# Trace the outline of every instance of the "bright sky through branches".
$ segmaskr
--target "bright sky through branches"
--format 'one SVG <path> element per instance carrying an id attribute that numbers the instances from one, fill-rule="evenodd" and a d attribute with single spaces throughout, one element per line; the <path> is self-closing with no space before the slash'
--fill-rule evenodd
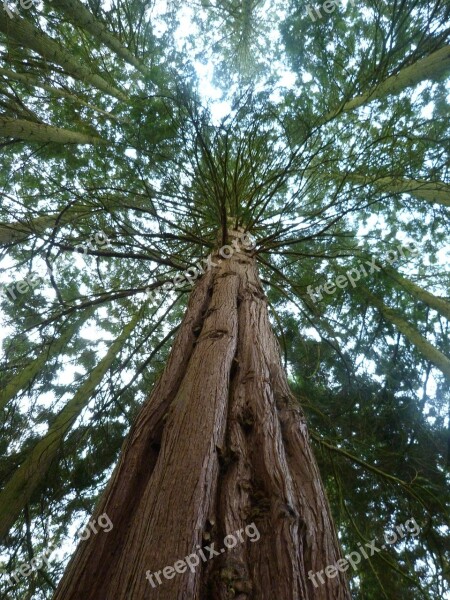
<path id="1" fill-rule="evenodd" d="M 232 112 L 232 96 L 240 91 L 243 81 L 236 78 L 226 87 L 219 87 L 216 82 L 218 69 L 220 71 L 220 54 L 214 51 L 214 44 L 221 43 L 223 32 L 221 28 L 209 33 L 209 39 L 203 40 L 199 22 L 203 22 L 206 18 L 206 12 L 196 4 L 188 6 L 182 6 L 177 13 L 179 25 L 175 32 L 176 47 L 179 52 L 185 53 L 195 69 L 199 83 L 199 93 L 210 109 L 212 122 L 216 125 Z M 251 59 L 255 64 L 259 61 L 264 63 L 265 73 L 269 72 L 276 81 L 276 85 L 271 84 L 273 92 L 270 98 L 272 102 L 281 101 L 282 97 L 281 90 L 294 89 L 297 77 L 285 61 L 273 57 L 281 48 L 280 29 L 275 25 L 279 23 L 285 15 L 283 7 L 274 2 L 267 0 L 254 8 L 258 16 L 256 22 L 261 25 L 266 25 L 259 30 L 257 35 L 260 47 L 271 47 L 272 52 L 268 52 L 265 57 L 260 53 L 253 54 Z M 250 76 L 244 80 L 247 85 L 257 92 L 266 90 L 266 79 L 256 75 L 256 71 L 252 73 L 253 64 L 250 68 Z M 162 16 L 166 7 L 166 3 L 162 2 L 158 11 Z M 307 72 L 303 76 L 304 81 L 310 80 L 311 76 Z M 266 27 L 268 22 L 272 22 L 270 27 Z"/>

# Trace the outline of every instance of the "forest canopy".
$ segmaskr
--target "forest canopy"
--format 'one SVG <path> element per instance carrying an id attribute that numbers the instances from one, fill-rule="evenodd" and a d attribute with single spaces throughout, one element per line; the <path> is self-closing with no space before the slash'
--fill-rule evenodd
<path id="1" fill-rule="evenodd" d="M 142 405 L 161 374 L 196 280 L 195 264 L 207 269 L 209 255 L 227 241 L 227 228 L 240 228 L 252 237 L 260 275 L 290 386 L 307 418 L 309 432 L 344 553 L 384 536 L 412 517 L 421 530 L 360 563 L 349 581 L 354 599 L 450 599 L 449 494 L 450 440 L 449 417 L 450 344 L 449 213 L 450 6 L 443 0 L 360 0 L 313 4 L 267 0 L 109 0 L 8 0 L 0 9 L 0 270 L 1 276 L 0 435 L 0 599 L 50 600 L 77 542 L 77 531 L 88 521 L 118 459 L 121 446 Z M 53 547 L 47 567 L 12 581 L 9 575 Z"/>

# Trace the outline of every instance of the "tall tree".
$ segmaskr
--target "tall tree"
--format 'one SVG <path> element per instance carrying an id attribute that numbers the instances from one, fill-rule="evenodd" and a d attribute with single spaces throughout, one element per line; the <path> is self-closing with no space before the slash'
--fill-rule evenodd
<path id="1" fill-rule="evenodd" d="M 441 0 L 374 1 L 363 6 L 339 4 L 314 22 L 298 3 L 211 1 L 196 4 L 46 0 L 41 4 L 1 13 L 0 128 L 3 168 L 0 177 L 0 268 L 4 277 L 1 305 L 4 322 L 0 379 L 1 424 L 0 507 L 4 582 L 0 598 L 76 598 L 319 599 L 442 598 L 448 593 L 448 493 L 449 279 L 444 270 L 448 221 L 448 6 Z M 41 556 L 50 544 L 60 549 L 50 565 L 21 575 L 21 565 Z M 75 529 L 88 520 L 92 526 L 86 539 L 76 540 Z M 100 529 L 103 516 L 112 527 Z"/>

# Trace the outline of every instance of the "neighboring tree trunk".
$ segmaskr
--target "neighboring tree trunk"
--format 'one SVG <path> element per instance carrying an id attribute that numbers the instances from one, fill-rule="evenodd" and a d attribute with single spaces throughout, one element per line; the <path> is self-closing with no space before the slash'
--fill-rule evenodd
<path id="1" fill-rule="evenodd" d="M 405 278 L 393 268 L 385 266 L 381 268 L 394 280 L 398 283 L 414 297 L 422 302 L 450 321 L 450 303 L 444 298 L 435 295 L 422 288 L 410 280 Z"/>
<path id="2" fill-rule="evenodd" d="M 125 48 L 117 38 L 107 30 L 105 26 L 78 0 L 50 0 L 49 5 L 56 8 L 63 13 L 69 22 L 82 29 L 89 32 L 96 40 L 103 43 L 120 57 L 128 63 L 132 65 L 144 75 L 149 75 L 150 71 L 126 48 Z"/>
<path id="3" fill-rule="evenodd" d="M 23 217 L 23 220 L 9 223 L 4 222 L 0 222 L 0 246 L 27 240 L 32 236 L 40 237 L 44 235 L 45 231 L 53 227 L 65 225 L 69 223 L 73 225 L 78 221 L 90 216 L 95 216 L 103 211 L 115 212 L 129 209 L 133 210 L 146 212 L 155 215 L 156 213 L 149 197 L 143 197 L 137 201 L 133 201 L 133 198 L 117 194 L 106 194 L 96 198 L 95 203 L 89 204 L 85 204 L 77 203 L 63 208 L 60 213 L 56 213 L 34 217 L 32 216 Z M 108 235 L 110 234 L 114 235 L 114 232 L 108 231 Z M 172 265 L 171 261 L 163 263 Z"/>
<path id="4" fill-rule="evenodd" d="M 59 453 L 65 437 L 83 410 L 89 403 L 95 391 L 142 317 L 142 310 L 139 310 L 114 341 L 105 356 L 92 371 L 70 400 L 51 423 L 47 432 L 35 445 L 7 483 L 0 494 L 0 540 L 3 539 L 29 501 L 36 488 L 44 483 L 49 468 Z"/>
<path id="5" fill-rule="evenodd" d="M 303 414 L 291 393 L 281 365 L 279 349 L 269 322 L 266 300 L 257 273 L 255 258 L 244 251 L 227 260 L 213 257 L 218 266 L 208 271 L 197 283 L 163 375 L 138 416 L 123 449 L 119 463 L 94 514 L 94 520 L 106 512 L 114 528 L 99 533 L 80 543 L 55 593 L 54 600 L 229 600 L 350 600 L 344 575 L 337 570 L 335 576 L 314 582 L 307 572 L 322 571 L 340 558 L 337 539 L 315 459 L 312 455 Z M 151 575 L 191 555 L 195 555 L 200 563 L 196 569 L 176 572 L 170 579 L 162 577 L 160 586 Z M 261 536 L 252 540 L 243 532 L 235 548 L 222 552 L 225 537 L 253 524 Z M 201 547 L 210 546 L 219 554 L 205 562 L 200 553 Z M 210 550 L 202 550 L 207 560 Z"/>
<path id="6" fill-rule="evenodd" d="M 428 202 L 440 204 L 444 206 L 450 206 L 450 187 L 449 185 L 439 181 L 434 182 L 430 181 L 412 180 L 404 178 L 384 177 L 375 178 L 361 175 L 354 173 L 345 173 L 345 179 L 355 183 L 374 185 L 383 191 L 393 193 L 406 193 L 417 198 L 425 200 Z"/>
<path id="7" fill-rule="evenodd" d="M 23 222 L 0 223 L 0 245 L 16 242 L 28 239 L 33 234 L 40 234 L 55 224 L 58 215 L 47 215 L 33 218 Z"/>
<path id="8" fill-rule="evenodd" d="M 89 84 L 98 89 L 114 97 L 123 102 L 128 102 L 127 96 L 98 75 L 93 73 L 68 51 L 44 33 L 35 28 L 31 22 L 16 15 L 12 19 L 7 15 L 5 11 L 0 11 L 0 31 L 23 47 L 31 49 L 41 55 L 45 60 L 60 65 L 70 75 L 85 84 Z"/>
<path id="9" fill-rule="evenodd" d="M 92 145 L 105 144 L 108 143 L 101 138 L 75 132 L 45 124 L 40 124 L 30 121 L 22 119 L 17 119 L 0 115 L 0 136 L 33 142 L 49 142 L 65 144 L 88 144 Z"/>
<path id="10" fill-rule="evenodd" d="M 409 87 L 416 85 L 424 80 L 439 81 L 450 69 L 450 45 L 447 45 L 410 65 L 403 68 L 396 74 L 388 77 L 377 85 L 371 90 L 352 99 L 344 103 L 340 108 L 327 114 L 324 121 L 328 121 L 342 113 L 351 111 L 361 106 L 366 105 L 376 99 L 383 98 L 389 95 L 398 94 Z"/>
<path id="11" fill-rule="evenodd" d="M 418 330 L 407 322 L 404 318 L 399 315 L 395 311 L 384 304 L 384 302 L 375 296 L 364 286 L 359 287 L 369 304 L 376 307 L 384 318 L 395 325 L 398 329 L 421 353 L 424 357 L 438 368 L 446 376 L 450 379 L 450 359 L 439 350 L 432 345 Z"/>
<path id="12" fill-rule="evenodd" d="M 16 396 L 20 391 L 31 385 L 35 377 L 38 376 L 45 364 L 52 358 L 62 353 L 71 339 L 76 333 L 81 326 L 94 312 L 94 308 L 83 312 L 79 318 L 73 321 L 62 334 L 60 337 L 56 337 L 50 344 L 45 346 L 44 350 L 35 359 L 31 361 L 6 383 L 4 388 L 0 390 L 0 412 L 4 409 L 10 400 Z"/>
<path id="13" fill-rule="evenodd" d="M 65 90 L 59 89 L 44 83 L 35 77 L 27 73 L 17 73 L 5 68 L 0 68 L 0 75 L 4 77 L 8 80 L 18 81 L 28 86 L 43 89 L 55 96 L 64 98 L 87 107 L 88 108 L 103 115 L 108 118 L 120 122 L 127 122 L 127 120 L 104 110 L 83 100 L 76 95 Z"/>
<path id="14" fill-rule="evenodd" d="M 27 240 L 32 236 L 41 237 L 45 231 L 58 225 L 61 226 L 71 222 L 72 226 L 79 219 L 95 213 L 95 207 L 84 205 L 76 204 L 65 208 L 62 212 L 48 215 L 44 215 L 36 217 L 28 217 L 23 220 L 9 223 L 0 223 L 0 246 Z"/>

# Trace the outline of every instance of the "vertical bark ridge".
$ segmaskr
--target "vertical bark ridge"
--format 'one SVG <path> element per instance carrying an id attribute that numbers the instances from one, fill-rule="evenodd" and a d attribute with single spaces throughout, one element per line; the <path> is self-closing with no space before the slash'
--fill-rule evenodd
<path id="1" fill-rule="evenodd" d="M 145 577 L 146 570 L 157 571 L 192 553 L 202 544 L 202 534 L 216 494 L 219 468 L 216 447 L 222 445 L 225 432 L 229 374 L 237 340 L 237 309 L 236 305 L 238 277 L 229 271 L 216 276 L 210 305 L 198 340 L 177 395 L 171 405 L 164 430 L 160 454 L 154 471 L 142 496 L 136 518 L 132 524 L 124 548 L 124 560 L 120 563 L 110 593 L 104 594 L 105 600 L 127 597 L 145 599 L 172 600 L 176 598 L 199 598 L 201 570 L 174 577 L 153 589 Z"/>
<path id="2" fill-rule="evenodd" d="M 197 331 L 201 324 L 209 302 L 209 290 L 213 273 L 208 272 L 202 279 L 192 293 L 186 314 L 177 336 L 165 369 L 155 388 L 138 415 L 127 439 L 124 444 L 118 464 L 93 515 L 93 519 L 106 512 L 115 526 L 107 535 L 96 535 L 80 543 L 66 570 L 54 596 L 54 600 L 103 600 L 103 589 L 121 556 L 125 535 L 134 516 L 137 504 L 156 463 L 162 436 L 163 420 L 180 384 L 197 338 Z"/>
<path id="3" fill-rule="evenodd" d="M 269 322 L 266 302 L 255 269 L 250 267 L 242 273 L 239 302 L 239 329 L 236 373 L 232 378 L 227 435 L 227 445 L 223 452 L 224 472 L 219 493 L 219 545 L 225 535 L 238 531 L 254 520 L 262 536 L 257 543 L 240 544 L 218 560 L 216 569 L 208 568 L 213 595 L 200 597 L 217 600 L 281 597 L 285 599 L 349 599 L 344 575 L 330 579 L 325 576 L 325 583 L 316 589 L 307 576 L 308 570 L 319 571 L 340 559 L 337 541 L 317 467 L 309 446 L 303 417 L 291 393 L 280 362 L 279 348 Z"/>
<path id="4" fill-rule="evenodd" d="M 300 511 L 305 523 L 305 553 L 303 557 L 304 573 L 308 586 L 308 597 L 317 600 L 344 600 L 349 598 L 344 575 L 338 571 L 336 578 L 324 577 L 325 583 L 315 587 L 307 575 L 310 570 L 314 573 L 322 571 L 329 565 L 335 565 L 340 556 L 339 551 L 339 545 L 329 511 L 328 503 L 320 478 L 320 474 L 311 449 L 305 423 L 300 410 L 292 406 L 285 406 L 280 411 L 280 418 L 283 429 L 283 434 L 289 465 L 293 478 Z"/>
<path id="5" fill-rule="evenodd" d="M 294 501 L 291 477 L 287 466 L 273 392 L 270 383 L 270 364 L 267 360 L 266 347 L 270 330 L 266 326 L 264 314 L 267 309 L 261 293 L 257 288 L 252 296 L 248 295 L 242 302 L 242 338 L 244 342 L 243 371 L 243 381 L 249 414 L 250 428 L 248 438 L 253 474 L 252 505 L 251 519 L 257 522 L 261 537 L 257 544 L 249 545 L 249 554 L 258 595 L 263 600 L 273 598 L 275 594 L 288 600 L 302 597 L 304 591 L 299 569 L 300 553 L 298 534 L 298 521 L 293 509 Z"/>
<path id="6" fill-rule="evenodd" d="M 227 436 L 224 446 L 218 449 L 221 478 L 217 503 L 218 519 L 218 526 L 215 533 L 222 541 L 227 533 L 239 531 L 245 528 L 251 509 L 252 470 L 247 441 L 246 426 L 247 413 L 245 399 L 239 377 L 232 377 L 233 373 L 237 370 L 242 351 L 242 339 L 239 335 L 237 351 L 232 367 L 227 425 Z M 205 575 L 206 582 L 204 586 L 205 592 L 210 588 L 212 600 L 227 600 L 234 597 L 234 591 L 239 599 L 245 600 L 253 590 L 246 546 L 240 543 L 225 556 L 221 556 L 216 563 L 209 563 Z M 241 330 L 240 315 L 239 316 L 239 331 Z"/>
<path id="7" fill-rule="evenodd" d="M 264 312 L 270 337 L 265 346 L 266 350 L 271 362 L 271 387 L 274 391 L 285 451 L 295 490 L 296 509 L 299 513 L 302 524 L 301 532 L 303 553 L 302 559 L 303 567 L 302 578 L 306 581 L 308 592 L 305 597 L 317 600 L 343 600 L 349 597 L 344 575 L 339 572 L 335 578 L 324 577 L 325 583 L 315 587 L 307 575 L 309 571 L 317 572 L 329 565 L 334 565 L 340 557 L 339 545 L 319 471 L 310 443 L 305 420 L 302 412 L 290 389 L 285 373 L 281 366 L 279 346 L 268 320 L 268 311 Z"/>

